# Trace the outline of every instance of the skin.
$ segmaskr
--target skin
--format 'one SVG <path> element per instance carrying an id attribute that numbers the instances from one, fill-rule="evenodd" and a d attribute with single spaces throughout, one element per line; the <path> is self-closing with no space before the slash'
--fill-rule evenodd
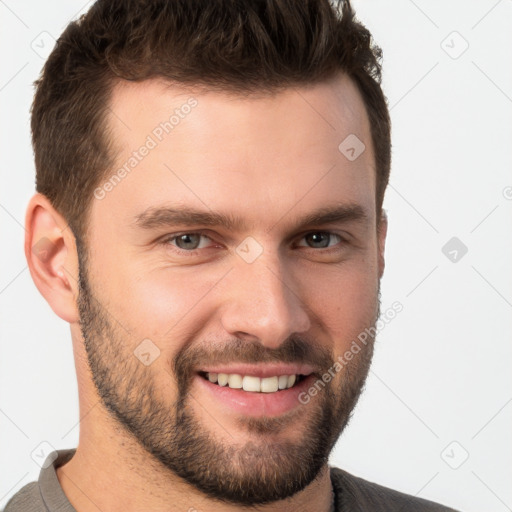
<path id="1" fill-rule="evenodd" d="M 126 177 L 101 199 L 93 199 L 89 223 L 88 279 L 96 301 L 126 340 L 127 356 L 147 337 L 160 348 L 160 356 L 148 368 L 160 397 L 171 405 L 179 392 L 169 361 L 188 344 L 202 346 L 206 340 L 255 340 L 268 349 L 278 349 L 288 337 L 297 334 L 312 340 L 335 357 L 345 352 L 358 334 L 376 321 L 379 282 L 384 270 L 384 251 L 387 223 L 385 216 L 379 224 L 375 201 L 375 165 L 368 120 L 361 96 L 351 79 L 343 75 L 313 86 L 284 90 L 270 97 L 244 97 L 179 87 L 156 80 L 115 85 L 108 124 L 116 152 L 117 170 L 171 112 L 193 96 L 199 103 Z M 216 502 L 161 466 L 112 417 L 100 399 L 88 365 L 78 308 L 78 259 L 76 241 L 65 220 L 41 194 L 35 194 L 28 205 L 26 255 L 34 282 L 55 313 L 70 324 L 78 382 L 81 421 L 79 443 L 75 456 L 56 473 L 72 505 L 80 512 L 104 510 L 220 511 L 245 510 L 242 506 Z M 222 226 L 182 225 L 143 230 L 135 226 L 134 218 L 151 207 L 177 205 L 241 216 L 248 226 L 235 232 Z M 246 428 L 240 417 L 214 400 L 205 400 L 201 389 L 193 384 L 191 390 L 197 399 L 189 404 L 198 424 L 217 440 L 243 447 L 247 442 L 260 442 L 259 434 Z M 291 498 L 256 507 L 265 511 L 329 510 L 332 490 L 326 464 L 315 480 Z M 367 220 L 298 227 L 297 219 L 320 207 L 337 204 L 358 205 L 366 212 Z M 321 397 L 322 392 L 283 421 L 272 442 L 298 442 Z M 193 256 L 171 244 L 155 243 L 166 235 L 200 230 L 208 234 Z M 355 161 L 349 161 L 337 148 L 349 134 L 356 134 L 367 148 Z M 235 250 L 248 235 L 254 238 L 264 251 L 253 263 L 247 263 Z M 332 237 L 329 250 L 309 246 L 303 235 L 318 231 L 339 234 L 346 241 Z M 43 237 L 50 241 L 48 257 L 41 259 L 30 249 Z M 342 384 L 343 372 L 337 373 L 331 385 Z"/>

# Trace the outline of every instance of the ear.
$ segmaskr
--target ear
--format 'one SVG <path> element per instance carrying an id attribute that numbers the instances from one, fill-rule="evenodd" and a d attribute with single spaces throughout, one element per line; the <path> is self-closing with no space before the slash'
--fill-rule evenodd
<path id="1" fill-rule="evenodd" d="M 32 279 L 38 289 L 55 313 L 61 318 L 71 324 L 79 321 L 78 310 L 76 300 L 78 296 L 78 261 L 75 238 L 65 219 L 58 213 L 44 195 L 37 193 L 31 198 L 27 209 L 25 223 L 26 230 L 25 243 L 25 254 Z"/>
<path id="2" fill-rule="evenodd" d="M 385 266 L 385 246 L 388 224 L 388 219 L 386 211 L 382 208 L 380 218 L 378 222 L 377 230 L 378 246 L 378 259 L 379 275 L 381 279 L 384 272 Z"/>

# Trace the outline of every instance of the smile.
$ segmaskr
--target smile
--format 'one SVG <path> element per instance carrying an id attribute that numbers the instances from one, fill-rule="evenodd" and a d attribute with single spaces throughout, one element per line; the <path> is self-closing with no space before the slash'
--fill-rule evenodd
<path id="1" fill-rule="evenodd" d="M 250 375 L 243 375 L 235 373 L 230 374 L 224 373 L 204 372 L 201 375 L 210 382 L 222 387 L 228 387 L 232 389 L 241 389 L 248 392 L 261 393 L 273 393 L 291 388 L 300 382 L 305 376 L 300 374 L 282 375 L 278 375 L 260 378 L 261 377 Z"/>

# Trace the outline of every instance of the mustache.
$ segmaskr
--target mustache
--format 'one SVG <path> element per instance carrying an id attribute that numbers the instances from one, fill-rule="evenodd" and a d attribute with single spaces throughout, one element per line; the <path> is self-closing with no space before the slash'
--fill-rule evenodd
<path id="1" fill-rule="evenodd" d="M 236 338 L 229 342 L 204 344 L 193 346 L 186 346 L 173 358 L 172 366 L 179 385 L 189 382 L 198 371 L 206 364 L 248 363 L 252 364 L 281 362 L 286 363 L 309 364 L 315 368 L 315 373 L 319 375 L 334 364 L 334 355 L 326 348 L 319 345 L 315 342 L 300 336 L 294 336 L 285 340 L 282 344 L 275 348 L 266 347 L 258 341 L 253 340 L 249 341 Z"/>

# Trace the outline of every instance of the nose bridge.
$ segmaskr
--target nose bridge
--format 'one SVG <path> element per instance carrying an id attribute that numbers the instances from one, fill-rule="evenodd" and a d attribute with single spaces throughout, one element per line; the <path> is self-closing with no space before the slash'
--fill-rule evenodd
<path id="1" fill-rule="evenodd" d="M 310 326 L 309 316 L 303 302 L 297 294 L 296 287 L 290 279 L 285 266 L 276 253 L 265 252 L 250 264 L 242 259 L 235 263 L 235 269 L 231 272 L 227 294 L 229 298 L 222 316 L 223 327 L 231 334 L 235 336 L 244 336 L 249 335 L 258 339 L 263 345 L 273 348 L 277 347 L 293 333 L 299 333 L 307 331 Z"/>

